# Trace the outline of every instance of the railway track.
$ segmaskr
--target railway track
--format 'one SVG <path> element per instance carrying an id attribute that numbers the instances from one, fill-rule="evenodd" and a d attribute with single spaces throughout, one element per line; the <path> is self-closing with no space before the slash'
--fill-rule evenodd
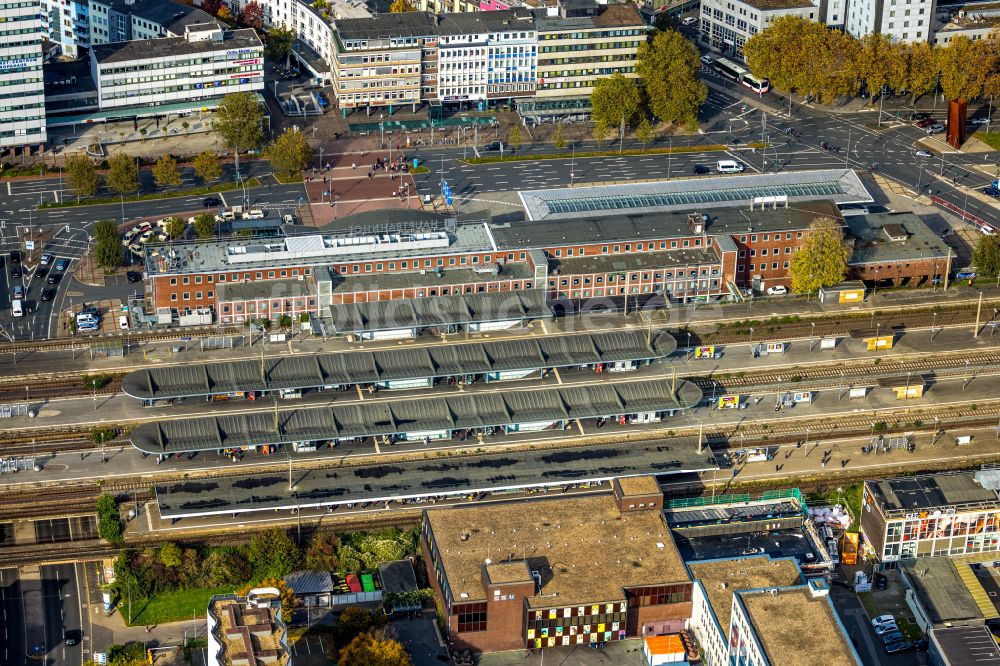
<path id="1" fill-rule="evenodd" d="M 99 335 L 91 336 L 80 335 L 74 339 L 60 338 L 44 340 L 24 341 L 12 343 L 6 342 L 0 345 L 0 354 L 15 353 L 22 354 L 35 351 L 46 351 L 67 350 L 76 348 L 83 349 L 90 343 L 99 342 L 106 342 L 107 338 Z M 179 341 L 201 336 L 215 336 L 245 334 L 246 330 L 230 327 L 225 329 L 205 328 L 200 328 L 161 332 L 145 333 L 141 332 L 131 333 L 127 336 L 117 338 L 124 344 L 165 341 Z"/>

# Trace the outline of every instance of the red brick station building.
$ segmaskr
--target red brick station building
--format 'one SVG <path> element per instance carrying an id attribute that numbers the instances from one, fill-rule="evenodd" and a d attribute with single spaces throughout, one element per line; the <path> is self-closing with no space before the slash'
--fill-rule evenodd
<path id="1" fill-rule="evenodd" d="M 843 206 L 873 201 L 853 170 L 830 170 L 732 176 L 621 185 L 520 192 L 523 211 L 496 220 L 483 212 L 458 211 L 450 216 L 419 210 L 391 209 L 354 214 L 322 228 L 286 227 L 283 236 L 265 239 L 237 239 L 152 246 L 146 256 L 147 309 L 178 314 L 209 308 L 216 323 L 228 324 L 306 314 L 319 319 L 337 320 L 351 304 L 506 293 L 544 293 L 545 301 L 575 306 L 597 299 L 642 302 L 653 297 L 676 303 L 741 296 L 747 290 L 787 284 L 790 263 L 818 217 L 841 223 L 853 248 L 848 278 L 894 286 L 924 284 L 949 272 L 952 259 L 947 246 L 912 213 L 844 216 Z"/>

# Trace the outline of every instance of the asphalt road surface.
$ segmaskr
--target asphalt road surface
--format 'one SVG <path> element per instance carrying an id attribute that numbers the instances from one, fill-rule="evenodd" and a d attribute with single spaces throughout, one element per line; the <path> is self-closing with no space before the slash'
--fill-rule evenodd
<path id="1" fill-rule="evenodd" d="M 45 641 L 48 648 L 46 666 L 80 666 L 82 662 L 82 647 L 80 593 L 75 564 L 44 565 L 40 568 L 44 611 Z M 76 646 L 66 646 L 66 638 L 76 639 Z"/>
<path id="2" fill-rule="evenodd" d="M 22 604 L 21 587 L 17 569 L 0 569 L 0 626 L 0 666 L 24 666 L 26 662 L 25 628 L 23 623 L 24 611 Z"/>

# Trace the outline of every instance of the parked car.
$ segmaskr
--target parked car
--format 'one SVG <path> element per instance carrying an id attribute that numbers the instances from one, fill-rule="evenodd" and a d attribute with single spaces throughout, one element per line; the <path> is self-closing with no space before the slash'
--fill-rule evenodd
<path id="1" fill-rule="evenodd" d="M 990 117 L 977 117 L 969 120 L 969 123 L 973 125 L 985 125 L 990 123 Z"/>
<path id="2" fill-rule="evenodd" d="M 702 55 L 700 58 L 701 62 L 706 65 L 710 65 L 714 62 L 714 58 L 712 56 L 708 55 Z"/>
<path id="3" fill-rule="evenodd" d="M 13 299 L 17 299 L 19 300 L 24 298 L 24 290 L 23 286 L 19 285 L 14 285 L 12 291 L 13 296 L 12 297 Z"/>
<path id="4" fill-rule="evenodd" d="M 916 151 L 915 156 L 923 158 L 930 158 L 934 155 L 929 151 L 921 149 Z"/>
<path id="5" fill-rule="evenodd" d="M 961 271 L 955 274 L 955 279 L 962 280 L 975 279 L 977 276 L 976 272 L 972 271 Z"/>
<path id="6" fill-rule="evenodd" d="M 937 122 L 930 118 L 925 116 L 923 119 L 917 122 L 916 123 L 916 127 L 921 128 L 925 128 L 936 123 Z"/>
<path id="7" fill-rule="evenodd" d="M 14 250 L 9 253 L 10 260 L 12 264 L 20 264 L 22 260 L 22 252 L 18 250 Z"/>
<path id="8" fill-rule="evenodd" d="M 899 630 L 894 620 L 893 622 L 879 625 L 874 629 L 876 634 L 881 637 L 882 636 Z"/>
<path id="9" fill-rule="evenodd" d="M 692 16 L 689 16 L 682 19 L 681 22 L 682 25 L 687 26 L 693 25 L 697 23 L 698 19 Z"/>
<path id="10" fill-rule="evenodd" d="M 887 654 L 895 654 L 905 652 L 910 650 L 914 647 L 913 643 L 906 641 L 902 641 L 894 643 L 885 646 L 885 650 Z"/>
<path id="11" fill-rule="evenodd" d="M 787 287 L 780 285 L 769 287 L 766 291 L 767 295 L 784 295 L 788 293 Z"/>
<path id="12" fill-rule="evenodd" d="M 491 152 L 494 151 L 504 151 L 504 144 L 500 141 L 494 141 L 485 145 L 483 149 L 485 151 Z"/>
<path id="13" fill-rule="evenodd" d="M 982 192 L 987 195 L 996 198 L 1000 198 L 1000 189 L 990 186 L 983 189 Z"/>
<path id="14" fill-rule="evenodd" d="M 925 132 L 929 135 L 942 132 L 945 130 L 945 126 L 940 123 L 935 123 L 925 128 Z"/>
<path id="15" fill-rule="evenodd" d="M 875 576 L 875 585 L 878 590 L 883 590 L 887 589 L 888 585 L 888 578 L 885 574 L 881 573 L 877 573 Z"/>
<path id="16" fill-rule="evenodd" d="M 898 642 L 903 641 L 904 637 L 902 633 L 898 631 L 894 631 L 889 633 L 882 636 L 881 638 L 883 645 L 887 645 Z"/>
<path id="17" fill-rule="evenodd" d="M 221 199 L 217 197 L 208 197 L 203 200 L 203 208 L 221 207 L 223 203 Z"/>
<path id="18" fill-rule="evenodd" d="M 42 253 L 40 260 L 40 266 L 48 266 L 51 262 L 53 258 L 53 255 L 49 253 Z"/>
<path id="19" fill-rule="evenodd" d="M 872 627 L 877 627 L 884 624 L 895 624 L 896 621 L 893 615 L 886 614 L 875 617 L 871 621 Z"/>
<path id="20" fill-rule="evenodd" d="M 922 112 L 913 112 L 909 117 L 911 121 L 918 121 L 925 120 L 929 118 L 929 114 Z"/>
<path id="21" fill-rule="evenodd" d="M 142 273 L 137 271 L 128 271 L 126 274 L 128 283 L 133 283 L 138 282 L 142 280 Z"/>
<path id="22" fill-rule="evenodd" d="M 707 166 L 703 165 L 694 165 L 693 171 L 695 175 L 703 175 L 711 173 L 711 169 Z"/>

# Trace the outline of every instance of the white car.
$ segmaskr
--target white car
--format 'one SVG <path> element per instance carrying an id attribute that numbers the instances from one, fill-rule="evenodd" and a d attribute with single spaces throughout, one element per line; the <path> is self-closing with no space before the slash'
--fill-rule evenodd
<path id="1" fill-rule="evenodd" d="M 681 24 L 687 26 L 694 25 L 698 21 L 697 17 L 689 16 L 682 19 Z"/>
<path id="2" fill-rule="evenodd" d="M 882 636 L 899 630 L 894 620 L 893 622 L 879 625 L 873 628 L 877 636 Z"/>
<path id="3" fill-rule="evenodd" d="M 977 117 L 970 120 L 969 119 L 969 123 L 973 125 L 985 125 L 990 123 L 990 118 L 986 117 Z"/>
<path id="4" fill-rule="evenodd" d="M 877 627 L 881 625 L 888 624 L 895 624 L 896 622 L 894 615 L 884 614 L 871 619 L 871 623 L 873 627 Z"/>
<path id="5" fill-rule="evenodd" d="M 784 295 L 788 293 L 787 287 L 780 285 L 769 287 L 766 291 L 767 295 L 773 296 L 774 295 Z"/>
<path id="6" fill-rule="evenodd" d="M 700 58 L 701 62 L 706 65 L 710 65 L 714 62 L 714 58 L 712 56 L 708 55 L 702 55 Z"/>
<path id="7" fill-rule="evenodd" d="M 920 149 L 922 150 L 917 150 L 915 154 L 918 157 L 925 158 L 929 158 L 933 156 L 931 152 L 926 150 Z"/>

